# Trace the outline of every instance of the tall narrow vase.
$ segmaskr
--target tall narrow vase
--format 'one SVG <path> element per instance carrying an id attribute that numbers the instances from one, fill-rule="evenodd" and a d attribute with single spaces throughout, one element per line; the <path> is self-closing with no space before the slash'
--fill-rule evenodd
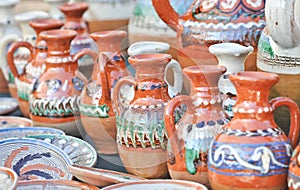
<path id="1" fill-rule="evenodd" d="M 183 95 L 178 96 L 169 101 L 164 111 L 164 120 L 169 138 L 168 163 L 168 169 L 170 174 L 173 179 L 189 180 L 201 183 L 209 187 L 207 163 L 207 153 L 210 144 L 214 137 L 220 132 L 222 128 L 227 122 L 225 115 L 222 108 L 222 100 L 221 95 L 218 89 L 218 81 L 220 77 L 226 70 L 225 66 L 211 65 L 203 65 L 199 66 L 191 66 L 183 69 L 184 74 L 188 77 L 191 83 L 191 90 L 189 96 Z M 174 109 L 183 104 L 187 106 L 187 110 L 176 124 L 175 123 Z"/>
<path id="2" fill-rule="evenodd" d="M 248 190 L 253 189 L 276 190 L 285 189 L 287 186 L 287 177 L 289 164 L 292 150 L 297 144 L 299 133 L 299 109 L 296 103 L 290 99 L 285 97 L 278 97 L 269 101 L 270 88 L 279 80 L 278 75 L 264 72 L 248 72 L 244 71 L 229 75 L 230 79 L 236 88 L 237 92 L 237 101 L 233 109 L 234 113 L 234 117 L 224 128 L 222 132 L 216 136 L 210 147 L 208 159 L 209 179 L 213 189 L 243 189 Z M 280 106 L 285 106 L 289 108 L 291 116 L 290 132 L 288 138 L 281 129 L 276 125 L 273 115 L 274 110 Z"/>
<path id="3" fill-rule="evenodd" d="M 32 93 L 29 98 L 30 108 L 30 117 L 33 121 L 35 125 L 58 128 L 60 128 L 68 134 L 75 136 L 80 136 L 75 120 L 75 115 L 79 114 L 77 102 L 86 80 L 84 76 L 78 71 L 78 59 L 84 55 L 89 54 L 95 59 L 97 54 L 88 49 L 81 50 L 72 56 L 70 54 L 70 48 L 71 42 L 76 36 L 76 32 L 72 30 L 50 30 L 42 32 L 40 34 L 41 39 L 46 41 L 47 47 L 46 69 L 36 82 Z"/>

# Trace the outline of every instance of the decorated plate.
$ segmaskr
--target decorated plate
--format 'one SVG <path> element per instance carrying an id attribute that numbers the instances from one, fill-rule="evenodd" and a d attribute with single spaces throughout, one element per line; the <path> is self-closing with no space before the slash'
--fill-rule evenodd
<path id="1" fill-rule="evenodd" d="M 0 167 L 0 179 L 1 189 L 10 190 L 16 189 L 15 188 L 15 187 L 17 183 L 18 179 L 18 177 L 15 171 L 9 168 L 5 167 Z"/>
<path id="2" fill-rule="evenodd" d="M 53 128 L 41 127 L 21 127 L 23 128 L 15 127 L 11 127 L 13 128 L 0 129 L 0 140 L 4 139 L 17 137 L 20 138 L 26 137 L 31 135 L 40 134 L 59 134 L 64 135 L 65 133 L 61 130 Z"/>
<path id="3" fill-rule="evenodd" d="M 12 116 L 11 116 L 0 116 L 0 129 L 15 127 L 26 127 L 33 126 L 33 124 L 32 120 L 22 117 Z"/>
<path id="4" fill-rule="evenodd" d="M 67 190 L 91 190 L 98 190 L 98 188 L 94 186 L 87 184 L 71 180 L 32 180 L 30 181 L 20 181 L 17 185 L 17 186 L 16 190 L 36 190 L 34 189 L 43 190 Z"/>
<path id="5" fill-rule="evenodd" d="M 14 111 L 18 108 L 18 102 L 15 98 L 1 97 L 0 98 L 0 115 L 8 114 Z"/>
<path id="6" fill-rule="evenodd" d="M 199 183 L 183 180 L 174 180 L 168 179 L 162 180 L 164 179 L 156 179 L 154 180 L 146 180 L 133 182 L 123 183 L 113 185 L 103 188 L 103 190 L 121 190 L 119 189 L 126 190 L 154 190 L 152 189 L 159 190 L 164 190 L 168 189 L 169 190 L 207 190 L 207 188 L 203 185 Z"/>
<path id="7" fill-rule="evenodd" d="M 0 140 L 0 166 L 8 167 L 12 169 L 16 172 L 19 177 L 19 180 L 46 179 L 53 179 L 68 180 L 72 179 L 72 175 L 68 172 L 68 165 L 72 165 L 72 162 L 66 154 L 62 150 L 55 146 L 46 142 L 33 139 L 25 138 L 8 138 L 10 139 Z"/>
<path id="8" fill-rule="evenodd" d="M 95 149 L 88 143 L 87 142 L 75 137 L 67 135 L 49 134 L 41 134 L 37 135 L 32 135 L 27 137 L 32 138 L 45 141 L 45 142 L 50 143 L 58 147 L 66 153 L 72 161 L 74 165 L 91 167 L 95 165 L 97 160 L 97 153 Z"/>
<path id="9" fill-rule="evenodd" d="M 96 185 L 94 186 L 102 187 L 118 183 L 123 183 L 135 181 L 146 180 L 145 178 L 140 177 L 132 175 L 114 171 L 101 169 L 95 168 L 72 165 L 68 166 L 69 172 L 72 174 L 78 179 L 89 184 Z"/>

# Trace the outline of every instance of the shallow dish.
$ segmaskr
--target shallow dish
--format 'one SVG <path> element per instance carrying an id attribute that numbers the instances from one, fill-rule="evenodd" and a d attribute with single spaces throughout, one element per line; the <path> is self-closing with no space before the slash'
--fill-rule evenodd
<path id="1" fill-rule="evenodd" d="M 102 187 L 107 186 L 112 184 L 129 182 L 134 181 L 146 180 L 147 179 L 136 176 L 119 172 L 108 170 L 101 169 L 88 167 L 84 167 L 72 165 L 73 166 L 68 166 L 69 172 L 75 176 L 78 179 L 89 184 L 96 185 L 94 186 Z"/>
<path id="2" fill-rule="evenodd" d="M 0 140 L 10 138 L 17 138 L 15 137 L 21 138 L 26 137 L 31 135 L 40 134 L 57 134 L 64 135 L 65 133 L 61 130 L 53 128 L 41 127 L 21 127 L 23 128 L 17 127 L 14 127 L 10 128 L 0 129 Z"/>
<path id="3" fill-rule="evenodd" d="M 14 98 L 4 97 L 0 97 L 0 115 L 8 114 L 14 111 L 18 108 L 18 101 Z"/>
<path id="4" fill-rule="evenodd" d="M 75 137 L 67 135 L 49 134 L 38 134 L 36 135 L 32 135 L 28 136 L 28 138 L 32 138 L 50 143 L 58 147 L 66 153 L 72 161 L 74 165 L 84 166 L 91 167 L 95 165 L 97 161 L 97 153 L 95 149 L 88 143 L 87 142 Z"/>
<path id="5" fill-rule="evenodd" d="M 113 185 L 103 188 L 103 190 L 121 190 L 119 189 L 126 190 L 154 190 L 152 189 L 159 190 L 204 190 L 208 190 L 207 189 L 204 185 L 194 182 L 182 180 L 172 180 L 170 179 L 162 180 L 156 179 L 158 180 L 146 180 L 133 182 L 123 183 Z"/>
<path id="6" fill-rule="evenodd" d="M 1 189 L 9 190 L 13 190 L 16 186 L 18 179 L 18 177 L 15 171 L 9 168 L 5 167 L 0 167 L 0 179 Z"/>
<path id="7" fill-rule="evenodd" d="M 17 186 L 16 190 L 36 190 L 34 189 L 43 190 L 72 190 L 80 190 L 78 189 L 85 190 L 98 190 L 98 188 L 94 186 L 79 182 L 71 180 L 32 180 L 30 181 L 20 181 L 17 185 Z"/>
<path id="8" fill-rule="evenodd" d="M 32 120 L 28 119 L 28 118 L 13 116 L 0 116 L 0 129 L 15 127 L 28 127 L 33 126 L 33 124 Z"/>
<path id="9" fill-rule="evenodd" d="M 19 177 L 19 180 L 44 179 L 59 179 L 68 180 L 72 179 L 72 175 L 69 172 L 67 166 L 72 164 L 72 162 L 66 154 L 62 150 L 55 146 L 46 142 L 33 139 L 25 138 L 8 138 L 10 139 L 0 140 L 0 166 L 8 167 L 12 169 L 16 172 Z"/>

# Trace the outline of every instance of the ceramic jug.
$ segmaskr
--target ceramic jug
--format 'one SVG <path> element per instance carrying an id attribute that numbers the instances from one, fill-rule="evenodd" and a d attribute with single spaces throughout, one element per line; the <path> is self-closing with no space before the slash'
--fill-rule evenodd
<path id="1" fill-rule="evenodd" d="M 136 42 L 143 41 L 158 41 L 167 43 L 171 46 L 167 53 L 171 54 L 173 58 L 177 60 L 176 36 L 176 32 L 171 29 L 167 24 L 162 21 L 156 12 L 152 4 L 152 0 L 137 0 L 129 20 L 128 31 L 129 44 L 131 45 Z M 189 6 L 194 0 L 171 0 L 171 4 L 177 12 L 180 15 L 186 12 L 186 11 Z"/>
<path id="2" fill-rule="evenodd" d="M 288 167 L 293 148 L 295 148 L 297 144 L 299 133 L 299 109 L 296 103 L 288 97 L 278 97 L 269 101 L 270 88 L 279 80 L 278 75 L 264 72 L 258 72 L 244 71 L 229 75 L 230 79 L 234 85 L 237 91 L 237 101 L 233 109 L 234 113 L 234 117 L 223 129 L 221 133 L 216 136 L 210 147 L 208 157 L 209 180 L 213 189 L 273 189 L 285 189 L 287 186 Z M 273 115 L 274 110 L 280 106 L 285 106 L 290 110 L 291 120 L 290 131 L 288 138 L 285 134 L 275 123 Z"/>
<path id="3" fill-rule="evenodd" d="M 80 116 L 83 127 L 84 130 L 94 143 L 99 154 L 117 154 L 116 134 L 117 134 L 115 113 L 114 113 L 111 101 L 111 95 L 113 87 L 120 78 L 128 75 L 125 62 L 124 57 L 121 53 L 121 43 L 128 34 L 124 31 L 105 31 L 101 32 L 95 32 L 90 35 L 93 40 L 97 43 L 99 52 L 97 62 L 94 66 L 92 76 L 82 90 L 80 104 Z"/>
<path id="4" fill-rule="evenodd" d="M 167 83 L 169 87 L 168 91 L 170 97 L 174 97 L 179 94 L 182 94 L 183 83 L 182 70 L 180 64 L 174 59 L 171 60 L 172 63 L 167 65 L 166 70 L 167 72 L 165 76 L 165 80 Z M 169 44 L 164 42 L 150 41 L 140 41 L 132 44 L 130 46 L 127 51 L 129 56 L 137 55 L 142 54 L 151 54 L 166 53 L 170 50 L 170 46 Z M 173 73 L 176 72 L 177 79 L 178 80 L 174 81 Z M 168 68 L 172 65 L 171 69 Z M 169 83 L 173 83 L 173 87 L 171 84 Z"/>
<path id="5" fill-rule="evenodd" d="M 68 0 L 44 0 L 44 2 L 45 2 L 48 4 L 48 8 L 49 12 L 51 18 L 57 20 L 63 20 L 64 22 L 65 18 L 65 17 L 63 13 L 59 10 L 59 6 L 63 4 L 68 2 Z"/>
<path id="6" fill-rule="evenodd" d="M 29 117 L 29 112 L 30 108 L 28 100 L 31 93 L 33 89 L 34 84 L 39 77 L 45 72 L 46 66 L 45 60 L 47 56 L 47 46 L 43 40 L 38 35 L 43 31 L 54 29 L 59 29 L 63 26 L 63 22 L 59 20 L 46 19 L 38 20 L 40 19 L 29 22 L 29 24 L 35 31 L 37 38 L 35 45 L 33 45 L 27 41 L 19 41 L 13 42 L 10 46 L 8 50 L 7 57 L 7 61 L 11 71 L 14 77 L 18 95 L 18 99 L 19 107 L 21 112 L 25 117 Z M 15 63 L 15 59 L 14 55 L 16 50 L 21 47 L 27 48 L 30 52 L 30 56 L 32 59 L 25 67 L 22 73 L 20 75 L 17 68 L 17 66 Z"/>
<path id="7" fill-rule="evenodd" d="M 79 132 L 76 126 L 75 117 L 79 112 L 77 102 L 86 80 L 84 76 L 78 71 L 78 59 L 84 55 L 88 54 L 95 59 L 97 55 L 96 53 L 88 49 L 81 50 L 74 55 L 70 55 L 70 48 L 71 42 L 77 35 L 75 31 L 59 29 L 60 30 L 50 30 L 41 32 L 39 36 L 46 42 L 47 48 L 46 69 L 45 71 L 34 84 L 34 88 L 29 98 L 30 110 L 30 117 L 34 123 L 34 125 L 50 127 L 62 129 L 67 134 L 74 136 L 80 136 Z"/>
<path id="8" fill-rule="evenodd" d="M 74 54 L 80 50 L 84 48 L 89 48 L 95 52 L 95 54 L 98 50 L 97 51 L 97 46 L 93 40 L 89 37 L 89 33 L 87 24 L 83 18 L 83 15 L 85 12 L 89 7 L 88 3 L 84 2 L 75 2 L 71 3 L 66 3 L 59 6 L 59 9 L 64 13 L 65 17 L 65 24 L 62 29 L 67 29 L 74 30 L 77 32 L 77 36 L 72 40 L 71 45 L 71 54 Z M 94 64 L 93 60 L 88 56 L 85 56 L 79 60 L 79 71 L 81 71 L 85 76 L 88 80 L 90 78 Z"/>
<path id="9" fill-rule="evenodd" d="M 0 44 L 5 44 L 1 46 L 0 47 L 0 93 L 8 94 L 9 92 L 8 86 L 8 82 L 10 78 L 9 71 L 6 60 L 6 52 L 8 47 L 10 43 L 21 37 L 21 31 L 16 22 L 14 18 L 15 14 L 15 8 L 19 1 L 20 0 L 8 0 L 4 1 L 1 1 L 0 4 Z"/>
<path id="10" fill-rule="evenodd" d="M 270 99 L 279 96 L 284 96 L 292 98 L 300 106 L 300 92 L 299 88 L 300 82 L 300 36 L 300 11 L 299 13 L 300 5 L 300 1 L 296 0 L 284 1 L 280 0 L 275 2 L 271 1 L 266 1 L 266 19 L 267 25 L 264 30 L 259 41 L 258 48 L 257 64 L 258 70 L 278 74 L 280 78 L 279 82 L 274 85 L 271 90 Z M 282 127 L 285 132 L 289 132 L 289 111 L 284 108 L 280 108 L 275 111 L 276 121 L 280 127 Z"/>
<path id="11" fill-rule="evenodd" d="M 165 69 L 171 60 L 171 55 L 167 54 L 140 54 L 128 58 L 129 63 L 135 68 L 136 72 L 135 78 L 130 76 L 121 78 L 116 84 L 113 91 L 113 103 L 116 114 L 117 130 L 117 141 L 119 154 L 124 166 L 129 173 L 147 178 L 166 178 L 168 175 L 166 160 L 167 162 L 167 155 L 166 150 L 167 138 L 163 116 L 163 111 L 166 104 L 171 98 L 168 94 L 168 86 L 165 80 Z M 176 72 L 174 79 L 177 80 Z"/>
<path id="12" fill-rule="evenodd" d="M 15 41 L 25 41 L 33 45 L 35 44 L 37 37 L 35 31 L 29 26 L 29 22 L 36 19 L 45 19 L 49 18 L 49 14 L 44 11 L 40 11 L 36 10 L 38 11 L 30 11 L 19 13 L 15 15 L 15 21 L 17 22 L 21 29 L 22 34 L 18 37 L 10 35 L 10 36 L 1 42 L 0 47 L 2 49 L 6 49 L 7 45 Z M 26 48 L 20 47 L 15 53 L 15 64 L 20 75 L 23 71 L 25 66 L 29 63 L 30 59 L 29 55 L 30 53 L 28 49 Z M 17 88 L 15 82 L 14 76 L 10 70 L 8 65 L 5 66 L 8 68 L 7 72 L 9 75 L 9 80 L 8 78 L 9 85 L 9 89 L 11 96 L 17 98 Z M 6 56 L 7 58 L 7 53 L 5 56 L 6 63 L 7 63 Z"/>
<path id="13" fill-rule="evenodd" d="M 191 88 L 190 95 L 180 95 L 170 100 L 164 110 L 164 119 L 170 144 L 168 147 L 168 169 L 172 179 L 177 179 L 193 181 L 201 183 L 208 187 L 209 187 L 207 168 L 207 152 L 210 144 L 213 139 L 221 130 L 227 120 L 222 108 L 222 98 L 218 88 L 218 81 L 220 77 L 226 70 L 225 66 L 211 65 L 201 65 L 199 66 L 190 66 L 183 69 L 183 73 L 188 77 L 191 83 Z M 179 120 L 175 125 L 175 119 L 174 112 L 176 108 L 183 104 L 187 106 L 186 111 Z"/>
<path id="14" fill-rule="evenodd" d="M 234 42 L 246 46 L 250 45 L 254 47 L 254 54 L 246 59 L 246 70 L 256 70 L 256 48 L 261 32 L 266 25 L 264 12 L 265 0 L 256 1 L 246 0 L 227 1 L 217 0 L 195 0 L 190 6 L 187 12 L 181 16 L 177 14 L 171 6 L 168 0 L 151 0 L 160 18 L 168 24 L 173 30 L 177 31 L 177 37 L 178 59 L 180 63 L 184 63 L 186 66 L 198 64 L 217 64 L 217 61 L 213 55 L 208 52 L 208 47 L 213 44 L 223 42 Z"/>
<path id="15" fill-rule="evenodd" d="M 300 154 L 300 148 L 299 143 L 298 145 L 293 152 L 293 153 L 290 160 L 288 175 L 288 179 L 287 179 L 289 190 L 298 190 L 300 187 L 300 157 L 299 152 Z"/>
<path id="16" fill-rule="evenodd" d="M 221 76 L 219 80 L 218 85 L 220 92 L 223 96 L 223 109 L 225 113 L 228 120 L 232 119 L 234 115 L 232 109 L 236 101 L 236 89 L 232 83 L 229 79 L 229 74 L 235 73 L 240 71 L 244 71 L 245 66 L 244 63 L 246 58 L 249 54 L 253 52 L 253 47 L 251 46 L 246 47 L 236 43 L 226 43 L 222 43 L 214 44 L 209 47 L 209 52 L 214 55 L 215 55 L 218 61 L 218 65 L 225 66 L 227 68 L 225 73 Z"/>

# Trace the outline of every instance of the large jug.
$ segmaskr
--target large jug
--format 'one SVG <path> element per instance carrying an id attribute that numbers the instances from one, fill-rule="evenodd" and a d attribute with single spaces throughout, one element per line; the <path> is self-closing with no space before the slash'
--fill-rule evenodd
<path id="1" fill-rule="evenodd" d="M 184 64 L 185 66 L 197 64 L 217 64 L 215 57 L 208 52 L 208 47 L 213 44 L 223 42 L 234 42 L 246 46 L 252 45 L 256 51 L 257 43 L 259 39 L 261 32 L 265 26 L 264 13 L 265 0 L 258 1 L 242 0 L 231 1 L 215 0 L 195 0 L 186 13 L 180 16 L 176 13 L 170 4 L 169 0 L 151 0 L 154 6 L 161 19 L 165 21 L 173 30 L 177 31 L 177 48 L 179 49 L 178 56 L 179 62 Z M 256 53 L 248 57 L 245 64 L 246 66 L 245 70 L 256 70 Z"/>

